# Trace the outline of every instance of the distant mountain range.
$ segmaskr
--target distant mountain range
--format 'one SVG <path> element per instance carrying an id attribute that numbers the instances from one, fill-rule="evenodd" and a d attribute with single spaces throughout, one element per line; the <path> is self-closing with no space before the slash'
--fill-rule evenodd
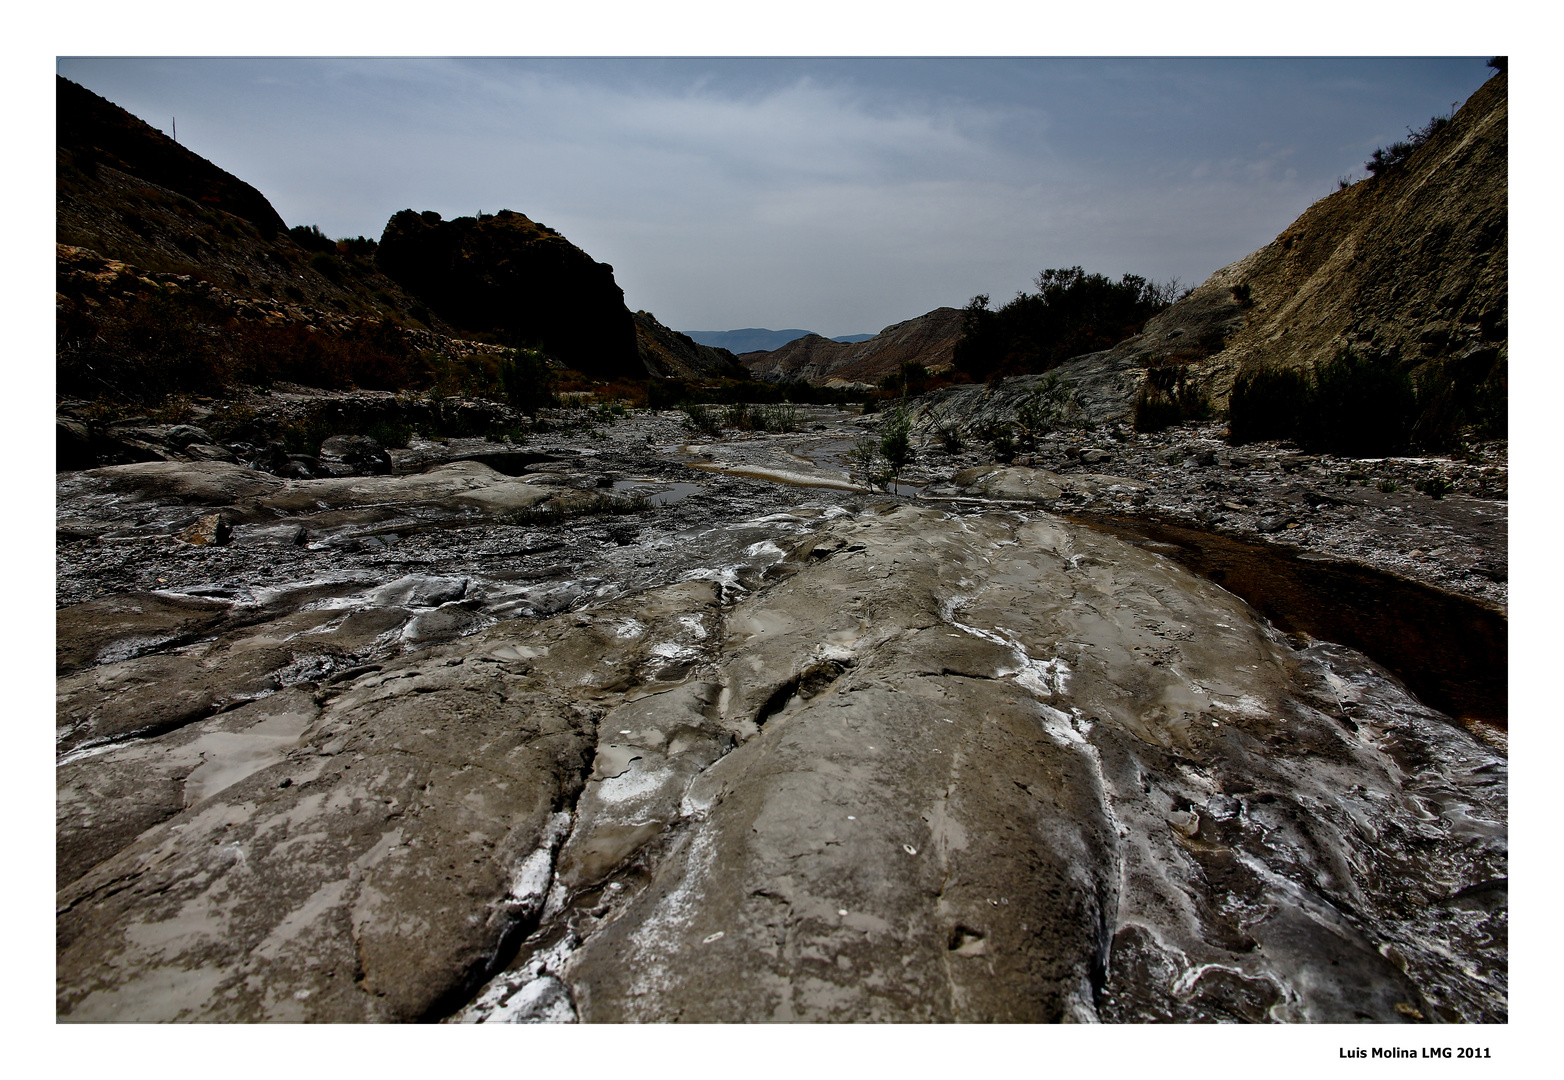
<path id="1" fill-rule="evenodd" d="M 726 349 L 735 354 L 762 351 L 771 351 L 800 338 L 813 335 L 812 331 L 797 329 L 773 330 L 761 328 L 747 328 L 725 331 L 683 331 L 685 335 L 699 344 Z M 875 335 L 869 334 L 837 336 L 828 340 L 846 343 L 855 343 L 867 340 Z"/>

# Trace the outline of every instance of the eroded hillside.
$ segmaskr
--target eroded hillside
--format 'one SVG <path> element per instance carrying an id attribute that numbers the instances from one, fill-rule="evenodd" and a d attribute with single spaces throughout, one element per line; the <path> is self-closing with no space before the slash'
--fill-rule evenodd
<path id="1" fill-rule="evenodd" d="M 907 362 L 921 363 L 932 371 L 948 370 L 956 342 L 961 338 L 962 312 L 944 306 L 919 317 L 892 325 L 866 341 L 851 343 L 837 342 L 811 333 L 771 352 L 746 354 L 741 359 L 756 378 L 771 381 L 800 380 L 820 385 L 875 384 Z"/>

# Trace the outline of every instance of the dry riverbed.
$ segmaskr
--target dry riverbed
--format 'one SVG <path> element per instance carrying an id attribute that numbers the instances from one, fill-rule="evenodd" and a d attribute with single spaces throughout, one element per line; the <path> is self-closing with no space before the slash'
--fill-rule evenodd
<path id="1" fill-rule="evenodd" d="M 376 475 L 298 476 L 248 468 L 246 446 L 184 449 L 155 460 L 58 476 L 58 1013 L 76 1020 L 1061 1020 L 1502 1021 L 1507 1015 L 1505 717 L 1453 722 L 1369 656 L 1324 633 L 1283 633 L 1190 553 L 1237 561 L 1193 533 L 1355 562 L 1490 613 L 1504 602 L 1503 447 L 1479 447 L 1477 463 L 1306 460 L 1279 447 L 1225 448 L 1212 427 L 1147 436 L 1058 436 L 1008 467 L 922 445 L 903 495 L 861 490 L 848 451 L 878 420 L 800 408 L 801 432 L 697 441 L 677 414 L 643 414 L 514 443 L 415 440 Z M 1456 489 L 1440 499 L 1409 491 L 1436 470 Z"/>

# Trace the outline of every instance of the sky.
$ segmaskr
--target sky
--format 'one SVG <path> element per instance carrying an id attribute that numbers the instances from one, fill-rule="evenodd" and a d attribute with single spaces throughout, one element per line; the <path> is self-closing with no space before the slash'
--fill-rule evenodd
<path id="1" fill-rule="evenodd" d="M 454 216 L 510 208 L 558 230 L 597 260 L 611 264 L 628 303 L 678 330 L 803 327 L 831 336 L 868 332 L 985 293 L 999 303 L 1028 288 L 1041 269 L 1066 266 L 1194 284 L 1265 244 L 1345 176 L 1361 177 L 1369 153 L 1463 101 L 1493 72 L 1475 58 L 1040 58 L 604 59 L 58 58 L 55 69 L 167 132 L 175 121 L 180 142 L 263 191 L 289 225 L 317 224 L 330 236 L 378 236 L 391 214 L 406 207 Z"/>

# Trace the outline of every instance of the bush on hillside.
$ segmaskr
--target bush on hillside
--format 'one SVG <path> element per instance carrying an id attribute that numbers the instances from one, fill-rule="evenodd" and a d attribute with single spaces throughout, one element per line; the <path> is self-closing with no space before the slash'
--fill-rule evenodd
<path id="1" fill-rule="evenodd" d="M 289 235 L 299 247 L 311 252 L 332 252 L 337 250 L 337 242 L 326 236 L 317 225 L 291 227 L 288 231 Z"/>
<path id="2" fill-rule="evenodd" d="M 989 309 L 988 295 L 975 296 L 964 311 L 963 336 L 954 350 L 954 366 L 976 382 L 1009 375 L 1046 372 L 1071 357 L 1105 349 L 1138 332 L 1147 319 L 1166 308 L 1177 297 L 1177 283 L 1160 284 L 1129 273 L 1116 282 L 1101 274 L 1087 274 L 1078 267 L 1045 270 L 1036 278 L 1037 293 L 1021 293 L 997 311 Z"/>
<path id="3" fill-rule="evenodd" d="M 1230 441 L 1235 445 L 1266 440 L 1285 440 L 1294 438 L 1310 392 L 1308 380 L 1302 373 L 1290 368 L 1262 368 L 1240 373 L 1235 379 L 1229 398 Z"/>
<path id="4" fill-rule="evenodd" d="M 1328 451 L 1358 457 L 1384 456 L 1404 452 L 1409 446 L 1416 401 L 1411 379 L 1388 360 L 1365 358 L 1344 347 L 1330 361 L 1316 365 L 1304 422 L 1295 438 L 1300 447 L 1310 452 Z"/>
<path id="5" fill-rule="evenodd" d="M 1133 427 L 1137 432 L 1146 433 L 1160 431 L 1178 424 L 1209 419 L 1212 413 L 1209 398 L 1202 388 L 1187 378 L 1187 365 L 1170 365 L 1146 370 L 1146 379 L 1136 397 L 1133 414 Z"/>
<path id="6" fill-rule="evenodd" d="M 540 409 L 557 405 L 556 393 L 557 377 L 547 357 L 540 350 L 523 348 L 510 350 L 501 361 L 497 372 L 499 385 L 507 402 L 530 416 L 535 416 Z"/>
<path id="7" fill-rule="evenodd" d="M 1449 124 L 1453 117 L 1453 108 L 1450 116 L 1435 115 L 1420 129 L 1408 128 L 1408 138 L 1393 143 L 1388 147 L 1377 147 L 1364 167 L 1375 177 L 1402 164 L 1437 132 Z"/>
<path id="8" fill-rule="evenodd" d="M 1309 453 L 1329 452 L 1356 457 L 1378 457 L 1405 453 L 1409 449 L 1418 403 L 1411 379 L 1386 358 L 1367 358 L 1343 347 L 1331 360 L 1316 364 L 1310 377 L 1290 369 L 1262 369 L 1239 374 L 1229 400 L 1230 443 L 1238 444 L 1270 439 L 1291 439 Z"/>
<path id="9" fill-rule="evenodd" d="M 904 408 L 896 408 L 884 421 L 881 430 L 880 451 L 886 462 L 894 482 L 899 480 L 900 475 L 914 459 L 914 452 L 911 442 L 911 419 Z"/>

